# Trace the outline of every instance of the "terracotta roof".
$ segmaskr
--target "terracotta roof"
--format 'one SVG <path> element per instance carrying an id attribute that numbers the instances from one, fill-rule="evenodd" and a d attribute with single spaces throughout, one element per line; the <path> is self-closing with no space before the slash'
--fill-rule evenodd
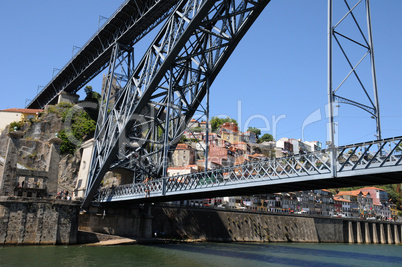
<path id="1" fill-rule="evenodd" d="M 15 108 L 11 108 L 9 109 L 2 110 L 0 111 L 7 112 L 14 112 L 28 114 L 34 114 L 39 113 L 44 111 L 41 109 L 25 109 Z"/>
<path id="2" fill-rule="evenodd" d="M 359 194 L 355 192 L 357 191 L 341 191 L 337 193 L 337 196 L 342 196 L 347 195 L 356 196 Z"/>
<path id="3" fill-rule="evenodd" d="M 351 202 L 351 201 L 344 199 L 340 197 L 336 197 L 335 195 L 334 199 L 335 201 L 346 202 Z"/>
<path id="4" fill-rule="evenodd" d="M 262 154 L 255 154 L 251 155 L 248 155 L 249 158 L 257 158 L 266 157 Z"/>
<path id="5" fill-rule="evenodd" d="M 336 195 L 342 196 L 340 195 L 345 195 L 358 196 L 361 192 L 363 196 L 366 196 L 370 193 L 368 192 L 362 192 L 359 188 L 358 190 L 350 191 L 341 191 Z"/>
<path id="6" fill-rule="evenodd" d="M 358 190 L 361 190 L 359 191 L 368 190 L 373 190 L 386 191 L 386 190 L 380 188 L 374 187 L 365 187 Z"/>
<path id="7" fill-rule="evenodd" d="M 186 144 L 178 144 L 176 148 L 176 150 L 182 150 L 189 149 L 189 146 Z"/>

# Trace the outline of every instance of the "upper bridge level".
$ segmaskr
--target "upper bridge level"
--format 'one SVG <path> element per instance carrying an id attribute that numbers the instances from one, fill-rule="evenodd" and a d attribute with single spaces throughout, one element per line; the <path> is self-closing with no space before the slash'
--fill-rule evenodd
<path id="1" fill-rule="evenodd" d="M 126 184 L 111 188 L 102 188 L 97 195 L 97 201 L 102 202 L 128 201 L 137 202 L 152 202 L 222 196 L 282 192 L 309 189 L 334 188 L 363 185 L 388 184 L 402 182 L 402 137 L 393 138 L 338 147 L 333 150 L 329 149 L 284 158 L 261 160 L 242 165 L 196 173 L 167 177 L 141 183 Z"/>
<path id="2" fill-rule="evenodd" d="M 27 106 L 27 108 L 43 108 L 48 104 L 57 101 L 58 94 L 62 91 L 72 94 L 77 93 L 81 88 L 109 66 L 109 62 L 112 55 L 114 45 L 118 43 L 124 46 L 131 47 L 153 29 L 169 15 L 172 9 L 180 0 L 144 0 L 140 1 L 132 0 L 126 0 L 114 14 L 110 18 L 87 42 L 77 53 L 39 93 Z"/>

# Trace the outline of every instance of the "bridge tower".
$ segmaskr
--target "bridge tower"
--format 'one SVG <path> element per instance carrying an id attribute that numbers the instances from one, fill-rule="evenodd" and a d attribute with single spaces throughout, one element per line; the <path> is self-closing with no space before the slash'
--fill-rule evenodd
<path id="1" fill-rule="evenodd" d="M 371 117 L 376 120 L 376 136 L 379 141 L 381 137 L 380 112 L 374 55 L 373 38 L 371 21 L 370 0 L 350 0 L 338 1 L 328 0 L 328 74 L 329 130 L 329 145 L 333 147 L 336 143 L 335 136 L 334 107 L 341 103 L 355 106 L 369 113 Z M 336 77 L 337 84 L 334 85 L 334 74 L 341 74 Z M 361 96 L 348 97 L 357 93 L 363 95 Z M 370 94 L 369 86 L 373 88 Z M 342 59 L 344 65 L 339 64 Z M 370 86 L 370 77 L 372 86 Z M 335 59 L 340 59 L 335 62 Z"/>

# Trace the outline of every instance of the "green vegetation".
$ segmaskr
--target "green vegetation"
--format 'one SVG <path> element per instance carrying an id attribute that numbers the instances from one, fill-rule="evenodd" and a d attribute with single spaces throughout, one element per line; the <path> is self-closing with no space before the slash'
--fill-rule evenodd
<path id="1" fill-rule="evenodd" d="M 9 126 L 9 131 L 20 130 L 21 130 L 24 124 L 24 122 L 20 121 L 14 121 L 16 122 L 12 122 Z"/>
<path id="2" fill-rule="evenodd" d="M 214 133 L 223 123 L 227 122 L 231 122 L 236 124 L 237 125 L 238 125 L 237 121 L 234 119 L 228 117 L 223 119 L 224 118 L 221 118 L 214 116 L 210 121 L 211 128 Z"/>
<path id="3" fill-rule="evenodd" d="M 191 129 L 193 130 L 191 131 L 196 132 L 203 132 L 204 128 L 200 127 L 195 127 Z"/>
<path id="4" fill-rule="evenodd" d="M 65 124 L 65 129 L 64 129 L 58 133 L 58 137 L 64 141 L 61 143 L 60 150 L 62 154 L 74 154 L 77 147 L 81 145 L 84 140 L 91 138 L 94 132 L 96 127 L 96 123 L 95 119 L 91 117 L 90 113 L 96 113 L 96 111 L 90 110 L 88 111 L 84 109 L 80 108 L 76 108 L 73 104 L 63 102 L 48 108 L 48 113 L 55 113 Z"/>
<path id="5" fill-rule="evenodd" d="M 101 95 L 97 92 L 93 91 L 93 90 L 92 86 L 86 86 L 84 90 L 86 94 L 86 98 L 83 100 L 86 101 L 94 102 L 99 103 L 97 102 L 101 101 Z"/>
<path id="6" fill-rule="evenodd" d="M 274 141 L 274 139 L 272 135 L 267 133 L 263 134 L 265 135 L 262 135 L 262 137 L 258 139 L 258 143 L 261 143 L 266 141 L 270 142 L 268 141 Z"/>
<path id="7" fill-rule="evenodd" d="M 58 137 L 63 140 L 60 149 L 62 154 L 74 154 L 76 149 L 85 139 L 89 139 L 93 134 L 96 128 L 96 123 L 85 110 L 81 109 L 77 110 L 77 109 L 70 108 L 64 113 L 63 111 L 63 116 L 65 113 L 64 122 L 67 118 L 67 127 L 59 133 Z"/>
<path id="8" fill-rule="evenodd" d="M 182 144 L 187 142 L 189 140 L 185 137 L 187 136 L 182 135 L 180 141 L 179 139 L 178 143 L 182 143 Z"/>

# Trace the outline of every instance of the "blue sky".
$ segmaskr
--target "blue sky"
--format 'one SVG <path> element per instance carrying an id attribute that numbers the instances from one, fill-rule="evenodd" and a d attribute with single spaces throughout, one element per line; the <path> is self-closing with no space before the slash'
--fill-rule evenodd
<path id="1" fill-rule="evenodd" d="M 220 115 L 229 116 L 239 121 L 242 130 L 248 126 L 263 128 L 263 132 L 271 133 L 278 139 L 282 137 L 299 138 L 310 141 L 317 140 L 325 143 L 327 136 L 327 120 L 325 110 L 327 102 L 327 0 L 273 0 L 267 7 L 243 39 L 211 87 L 211 116 Z M 108 17 L 122 4 L 123 0 L 48 1 L 24 1 L 6 1 L 0 10 L 1 59 L 0 72 L 2 96 L 0 100 L 0 109 L 13 108 L 23 108 L 27 100 L 34 98 L 39 85 L 46 85 L 52 77 L 53 68 L 61 69 L 71 58 L 73 46 L 81 46 L 97 31 L 99 15 Z M 382 138 L 402 135 L 402 91 L 402 53 L 400 48 L 402 41 L 400 30 L 402 23 L 402 0 L 371 0 L 373 30 L 382 128 Z M 351 106 L 340 105 L 336 119 L 338 127 L 337 132 L 340 145 L 361 142 L 375 139 L 375 122 L 368 113 Z M 367 103 L 361 89 L 355 88 L 352 81 L 349 86 L 356 89 L 343 91 L 341 95 Z M 348 72 L 337 55 L 334 72 L 336 86 Z M 100 92 L 101 79 L 97 78 L 88 84 Z M 371 83 L 368 83 L 369 94 L 372 94 Z M 140 43 L 144 50 L 146 43 Z"/>

